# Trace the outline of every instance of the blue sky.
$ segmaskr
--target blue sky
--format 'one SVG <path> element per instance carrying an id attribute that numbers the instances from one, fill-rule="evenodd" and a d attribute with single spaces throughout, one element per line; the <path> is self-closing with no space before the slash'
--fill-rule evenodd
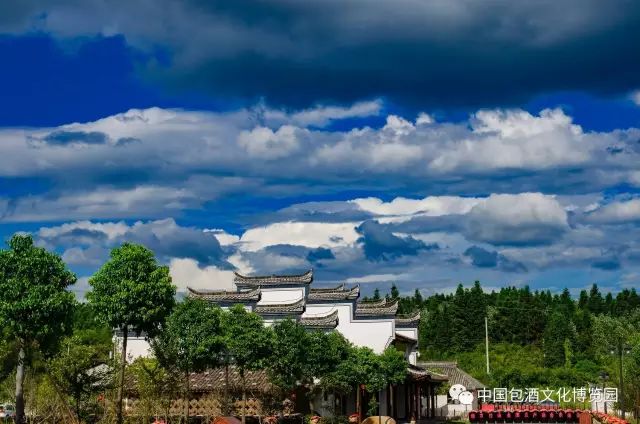
<path id="1" fill-rule="evenodd" d="M 640 6 L 628 1 L 606 9 L 597 1 L 497 1 L 482 5 L 461 0 L 418 2 L 412 0 L 341 3 L 330 1 L 203 2 L 167 0 L 148 2 L 54 0 L 4 3 L 0 6 L 0 170 L 0 233 L 5 240 L 18 230 L 32 233 L 39 244 L 58 251 L 81 279 L 76 290 L 81 296 L 88 278 L 107 258 L 109 249 L 127 240 L 149 245 L 170 268 L 178 287 L 230 288 L 233 269 L 247 273 L 300 272 L 313 267 L 318 282 L 361 282 L 366 293 L 396 283 L 403 293 L 448 291 L 478 279 L 489 288 L 528 284 L 537 289 L 581 289 L 597 281 L 607 292 L 640 285 L 640 25 Z"/>

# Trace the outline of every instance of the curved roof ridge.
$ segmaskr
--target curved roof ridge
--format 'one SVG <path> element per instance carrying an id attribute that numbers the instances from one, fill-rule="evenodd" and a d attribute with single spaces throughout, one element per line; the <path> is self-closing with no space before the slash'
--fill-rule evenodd
<path id="1" fill-rule="evenodd" d="M 334 287 L 314 287 L 309 290 L 312 292 L 318 293 L 329 292 L 340 291 L 344 291 L 345 289 L 346 284 L 345 283 L 341 283 Z"/>
<path id="2" fill-rule="evenodd" d="M 259 314 L 286 314 L 291 313 L 300 314 L 305 311 L 305 300 L 306 299 L 302 298 L 294 302 L 286 303 L 256 305 L 253 311 Z"/>
<path id="3" fill-rule="evenodd" d="M 338 313 L 337 309 L 323 316 L 301 317 L 300 322 L 303 326 L 314 328 L 332 329 L 336 328 L 339 322 Z"/>
<path id="4" fill-rule="evenodd" d="M 256 302 L 261 299 L 261 293 L 259 288 L 246 291 L 236 291 L 214 290 L 197 290 L 190 287 L 186 287 L 190 294 L 187 296 L 194 298 L 198 298 L 214 302 L 230 302 L 251 301 Z"/>
<path id="5" fill-rule="evenodd" d="M 328 290 L 319 290 L 311 289 L 308 295 L 308 300 L 312 302 L 324 301 L 347 300 L 354 300 L 358 298 L 360 293 L 360 288 L 358 284 L 350 288 L 348 288 L 343 284 L 341 289 Z"/>
<path id="6" fill-rule="evenodd" d="M 282 275 L 258 276 L 246 276 L 234 271 L 234 281 L 236 285 L 254 286 L 265 285 L 292 284 L 310 284 L 313 280 L 313 270 L 309 270 L 302 274 Z"/>
<path id="7" fill-rule="evenodd" d="M 386 316 L 391 315 L 395 316 L 399 305 L 397 299 L 387 302 L 386 299 L 382 302 L 376 302 L 368 305 L 364 303 L 366 306 L 362 307 L 363 303 L 361 302 L 357 303 L 355 313 L 356 316 L 369 316 L 384 315 Z"/>

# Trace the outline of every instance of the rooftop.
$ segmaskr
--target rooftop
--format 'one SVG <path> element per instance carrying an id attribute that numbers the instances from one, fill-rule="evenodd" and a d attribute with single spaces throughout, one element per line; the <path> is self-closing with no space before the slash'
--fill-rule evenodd
<path id="1" fill-rule="evenodd" d="M 448 381 L 449 379 L 447 375 L 436 372 L 425 368 L 421 366 L 413 365 L 409 364 L 408 368 L 407 370 L 410 378 L 414 381 L 429 380 L 429 381 L 440 382 Z"/>
<path id="2" fill-rule="evenodd" d="M 267 304 L 262 305 L 258 305 L 254 308 L 254 312 L 263 315 L 291 315 L 302 314 L 305 310 L 305 302 L 303 298 L 293 302 L 289 303 Z"/>
<path id="3" fill-rule="evenodd" d="M 188 287 L 189 297 L 198 298 L 214 302 L 256 302 L 260 300 L 261 296 L 260 290 L 256 288 L 256 289 L 245 291 L 226 291 L 204 290 L 198 290 Z"/>
<path id="4" fill-rule="evenodd" d="M 381 316 L 393 316 L 396 314 L 398 307 L 398 301 L 396 300 L 386 301 L 388 300 L 379 300 L 381 301 L 367 302 L 359 302 L 356 304 L 355 317 Z"/>
<path id="5" fill-rule="evenodd" d="M 339 321 L 338 318 L 338 311 L 336 310 L 326 315 L 312 316 L 302 317 L 299 323 L 308 328 L 327 329 L 333 329 L 337 327 Z"/>
<path id="6" fill-rule="evenodd" d="M 395 322 L 397 327 L 416 327 L 419 325 L 421 316 L 420 315 L 420 310 L 411 314 L 404 315 L 400 315 L 396 316 Z"/>
<path id="7" fill-rule="evenodd" d="M 294 275 L 282 275 L 260 276 L 245 276 L 236 272 L 235 273 L 234 282 L 238 287 L 242 286 L 249 287 L 270 286 L 287 285 L 309 285 L 313 280 L 313 274 L 312 269 L 302 274 Z"/>
<path id="8" fill-rule="evenodd" d="M 339 285 L 339 286 L 331 288 L 311 288 L 307 299 L 310 302 L 341 300 L 355 300 L 359 297 L 360 289 L 359 285 L 356 285 L 350 288 L 346 288 L 344 284 Z"/>
<path id="9" fill-rule="evenodd" d="M 451 384 L 462 384 L 466 389 L 472 390 L 486 387 L 487 386 L 470 375 L 463 370 L 459 368 L 457 362 L 453 361 L 420 361 L 419 365 L 431 371 L 446 375 L 448 377 Z"/>

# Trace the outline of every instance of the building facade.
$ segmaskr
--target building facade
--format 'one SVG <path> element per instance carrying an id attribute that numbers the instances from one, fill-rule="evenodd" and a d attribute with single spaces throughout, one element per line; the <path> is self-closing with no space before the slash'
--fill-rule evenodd
<path id="1" fill-rule="evenodd" d="M 188 289 L 190 297 L 202 299 L 226 309 L 239 304 L 262 317 L 266 325 L 272 325 L 282 319 L 293 319 L 311 331 L 338 331 L 355 346 L 368 347 L 379 354 L 392 345 L 404 352 L 408 369 L 408 377 L 405 384 L 391 387 L 379 394 L 381 414 L 405 419 L 435 416 L 435 392 L 438 385 L 447 380 L 445 376 L 418 366 L 418 328 L 420 320 L 420 313 L 404 316 L 398 316 L 398 301 L 384 299 L 373 301 L 360 301 L 360 285 L 348 286 L 341 284 L 334 287 L 312 287 L 314 273 L 310 270 L 300 275 L 247 276 L 236 273 L 234 280 L 236 290 L 229 291 Z M 366 408 L 366 394 L 362 393 L 363 401 L 356 405 L 356 394 L 339 400 L 322 395 L 314 404 L 314 408 L 324 416 L 333 412 L 338 401 L 342 413 L 353 413 L 359 406 L 361 414 Z M 135 339 L 127 353 L 130 358 L 146 355 L 150 352 L 143 340 Z"/>

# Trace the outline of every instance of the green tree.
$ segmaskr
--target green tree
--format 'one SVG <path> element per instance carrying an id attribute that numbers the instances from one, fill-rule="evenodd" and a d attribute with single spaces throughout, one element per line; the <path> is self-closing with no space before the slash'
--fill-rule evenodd
<path id="1" fill-rule="evenodd" d="M 162 342 L 154 344 L 156 347 L 161 346 L 165 351 L 161 358 L 171 357 L 171 361 L 184 376 L 185 422 L 188 422 L 190 397 L 189 378 L 189 373 L 203 371 L 208 368 L 217 367 L 221 362 L 222 353 L 225 346 L 225 340 L 222 321 L 222 310 L 218 307 L 213 307 L 203 300 L 188 298 L 176 306 L 168 318 L 161 334 L 158 338 Z"/>
<path id="2" fill-rule="evenodd" d="M 65 289 L 76 282 L 76 276 L 68 270 L 59 256 L 34 245 L 30 235 L 14 235 L 8 243 L 9 248 L 0 252 L 0 321 L 8 335 L 16 344 L 17 357 L 15 398 L 16 408 L 16 423 L 24 422 L 24 396 L 23 387 L 27 357 L 32 349 L 46 350 L 52 346 L 71 329 L 71 319 L 75 300 L 73 294 Z"/>
<path id="3" fill-rule="evenodd" d="M 544 336 L 544 341 L 543 348 L 545 365 L 551 367 L 564 366 L 567 361 L 567 352 L 571 350 L 571 345 L 575 340 L 575 328 L 572 322 L 559 311 L 554 311 L 550 318 L 545 329 Z"/>
<path id="4" fill-rule="evenodd" d="M 310 344 L 309 334 L 303 326 L 291 319 L 287 319 L 277 323 L 272 327 L 273 331 L 272 354 L 268 364 L 268 369 L 273 383 L 284 390 L 289 390 L 294 389 L 299 381 L 303 380 L 308 369 L 307 360 L 307 349 Z"/>
<path id="5" fill-rule="evenodd" d="M 92 289 L 86 296 L 100 318 L 112 328 L 117 329 L 122 333 L 122 349 L 118 382 L 116 410 L 118 424 L 123 423 L 122 408 L 123 390 L 126 360 L 127 335 L 131 331 L 139 334 L 145 332 L 152 336 L 158 329 L 172 309 L 174 304 L 175 287 L 171 283 L 168 267 L 158 265 L 153 252 L 141 245 L 125 243 L 120 247 L 113 249 L 110 254 L 110 259 L 89 280 Z"/>
<path id="6" fill-rule="evenodd" d="M 68 396 L 72 400 L 73 409 L 78 420 L 86 418 L 83 414 L 83 404 L 89 404 L 94 395 L 106 388 L 109 377 L 109 372 L 107 366 L 109 350 L 109 344 L 95 344 L 83 336 L 81 331 L 65 339 L 61 346 L 60 352 L 48 362 L 49 374 L 55 388 L 60 392 Z"/>
<path id="7" fill-rule="evenodd" d="M 403 353 L 392 347 L 388 347 L 382 354 L 375 357 L 373 370 L 368 375 L 366 383 L 367 390 L 374 395 L 375 403 L 372 403 L 379 412 L 379 395 L 381 391 L 386 389 L 391 384 L 398 384 L 404 382 L 407 374 L 407 363 L 404 357 Z M 370 415 L 373 415 L 373 410 L 370 410 Z M 379 422 L 382 422 L 380 418 Z"/>
<path id="8" fill-rule="evenodd" d="M 400 296 L 399 290 L 395 284 L 393 284 L 391 288 L 391 293 L 390 291 L 391 297 L 391 299 L 398 299 Z"/>
<path id="9" fill-rule="evenodd" d="M 361 391 L 359 386 L 362 384 L 366 385 L 369 381 L 369 377 L 375 373 L 379 364 L 375 354 L 370 348 L 364 347 L 352 347 L 349 351 L 348 356 L 341 362 L 337 365 L 335 370 L 324 378 L 326 386 L 337 392 L 345 394 L 357 387 L 356 409 L 359 414 L 361 410 Z"/>
<path id="10" fill-rule="evenodd" d="M 380 292 L 378 288 L 376 288 L 373 295 L 372 300 L 379 300 L 381 299 Z"/>
<path id="11" fill-rule="evenodd" d="M 257 314 L 248 312 L 242 305 L 236 305 L 224 314 L 223 321 L 225 353 L 230 357 L 237 368 L 242 382 L 242 398 L 243 404 L 241 418 L 243 424 L 245 423 L 246 405 L 246 371 L 264 368 L 267 362 L 272 363 L 276 360 L 281 366 L 282 364 L 277 357 L 276 351 L 280 354 L 284 354 L 282 345 L 278 345 L 278 350 L 274 349 L 273 356 L 270 356 L 271 352 L 272 339 L 270 329 L 264 326 L 262 318 Z M 284 326 L 289 326 L 291 322 L 286 320 Z M 285 343 L 291 340 L 286 338 Z"/>
<path id="12" fill-rule="evenodd" d="M 162 416 L 165 422 L 169 421 L 170 409 L 173 400 L 180 395 L 181 377 L 179 372 L 174 372 L 173 367 L 168 368 L 156 358 L 150 358 L 138 357 L 128 368 L 128 372 L 134 376 L 141 409 L 145 416 Z"/>

